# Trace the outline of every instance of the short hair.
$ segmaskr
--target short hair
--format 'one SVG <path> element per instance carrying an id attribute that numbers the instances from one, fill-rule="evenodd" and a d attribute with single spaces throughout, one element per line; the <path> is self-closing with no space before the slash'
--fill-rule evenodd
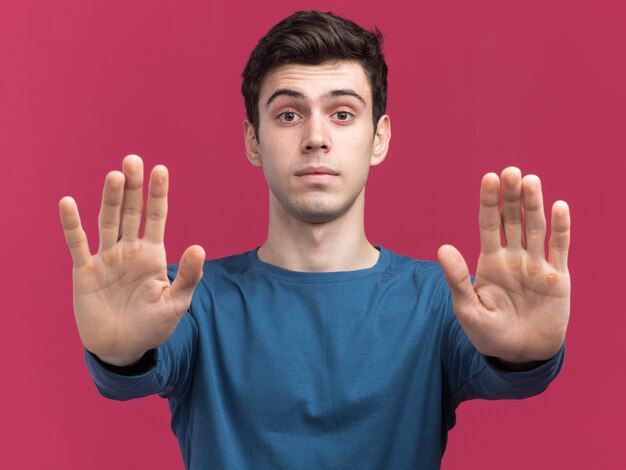
<path id="1" fill-rule="evenodd" d="M 335 15 L 330 12 L 308 11 L 299 11 L 279 22 L 260 40 L 252 52 L 242 74 L 243 80 L 241 90 L 245 102 L 247 118 L 254 126 L 258 140 L 259 108 L 260 90 L 264 79 L 268 72 L 282 65 L 291 64 L 317 65 L 330 61 L 355 61 L 361 64 L 370 82 L 373 102 L 373 123 L 376 130 L 378 120 L 385 114 L 387 95 L 387 67 L 382 52 L 383 35 L 376 27 L 369 31 L 351 21 Z"/>

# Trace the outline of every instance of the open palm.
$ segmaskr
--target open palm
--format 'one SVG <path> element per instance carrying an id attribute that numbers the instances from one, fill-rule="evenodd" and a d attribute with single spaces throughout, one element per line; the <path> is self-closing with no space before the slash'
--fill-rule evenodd
<path id="1" fill-rule="evenodd" d="M 554 203 L 552 210 L 552 226 L 547 259 L 545 253 L 546 226 L 540 181 L 535 175 L 523 177 L 517 168 L 508 168 L 503 171 L 501 179 L 493 173 L 485 175 L 482 181 L 479 218 L 481 246 L 475 281 L 472 285 L 466 263 L 460 253 L 453 246 L 443 245 L 439 251 L 439 258 L 452 294 L 455 314 L 469 338 L 478 350 L 486 355 L 496 357 L 509 364 L 526 364 L 548 359 L 555 355 L 563 344 L 570 311 L 570 281 L 567 265 L 567 257 L 570 234 L 570 220 L 568 205 L 561 201 Z"/>
<path id="2" fill-rule="evenodd" d="M 112 171 L 106 177 L 99 219 L 100 246 L 96 254 L 91 255 L 76 204 L 72 198 L 66 197 L 60 201 L 61 221 L 74 264 L 74 308 L 78 329 L 84 346 L 104 361 L 116 365 L 128 365 L 139 359 L 145 352 L 162 344 L 169 336 L 190 304 L 192 292 L 202 276 L 203 250 L 197 246 L 188 247 L 181 259 L 179 273 L 171 287 L 166 274 L 167 264 L 163 240 L 167 210 L 168 173 L 166 167 L 158 166 L 153 169 L 150 178 L 143 239 L 138 237 L 143 211 L 143 163 L 139 157 L 132 155 L 123 160 L 123 172 Z"/>

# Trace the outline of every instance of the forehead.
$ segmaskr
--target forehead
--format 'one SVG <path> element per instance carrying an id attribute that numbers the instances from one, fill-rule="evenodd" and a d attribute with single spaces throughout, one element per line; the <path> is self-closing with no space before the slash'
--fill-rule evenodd
<path id="1" fill-rule="evenodd" d="M 362 66 L 356 62 L 342 61 L 338 62 L 328 62 L 318 65 L 288 64 L 272 69 L 264 78 L 260 92 L 260 102 L 264 103 L 277 89 L 291 89 L 299 92 L 309 99 L 315 99 L 327 95 L 330 90 L 351 89 L 365 99 L 366 103 L 371 104 L 371 87 L 367 76 Z"/>

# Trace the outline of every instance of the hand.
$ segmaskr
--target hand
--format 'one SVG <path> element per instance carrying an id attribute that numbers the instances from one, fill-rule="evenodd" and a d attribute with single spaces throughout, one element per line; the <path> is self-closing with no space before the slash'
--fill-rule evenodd
<path id="1" fill-rule="evenodd" d="M 163 240 L 167 210 L 168 173 L 163 165 L 154 167 L 150 176 L 144 233 L 144 238 L 138 238 L 143 202 L 143 162 L 138 156 L 130 155 L 123 160 L 123 172 L 113 171 L 106 176 L 99 219 L 100 245 L 97 254 L 91 255 L 75 201 L 70 197 L 65 197 L 59 202 L 61 221 L 73 261 L 74 312 L 79 332 L 84 347 L 106 362 L 118 366 L 128 365 L 140 359 L 145 352 L 162 344 L 171 334 L 189 306 L 194 288 L 201 278 L 205 254 L 200 246 L 190 246 L 182 255 L 178 274 L 171 287 L 166 273 L 167 265 Z"/>
<path id="2" fill-rule="evenodd" d="M 561 200 L 553 204 L 548 259 L 544 258 L 546 228 L 540 180 L 532 175 L 522 177 L 519 169 L 511 167 L 502 171 L 502 209 L 500 209 L 500 180 L 496 174 L 491 173 L 484 176 L 481 187 L 479 217 L 481 248 L 474 285 L 472 285 L 466 263 L 458 250 L 447 244 L 439 249 L 438 256 L 452 295 L 455 314 L 472 343 L 482 353 L 512 364 L 530 363 L 549 359 L 557 353 L 563 344 L 570 311 L 570 281 L 567 265 L 567 257 L 570 235 L 570 216 L 567 204 Z M 500 241 L 502 228 L 504 233 L 504 242 Z"/>

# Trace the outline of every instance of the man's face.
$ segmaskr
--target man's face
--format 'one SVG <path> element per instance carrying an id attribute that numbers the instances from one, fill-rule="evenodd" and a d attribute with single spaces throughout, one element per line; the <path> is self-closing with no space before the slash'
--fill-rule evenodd
<path id="1" fill-rule="evenodd" d="M 361 65 L 353 62 L 333 62 L 314 66 L 306 65 L 286 65 L 275 69 L 266 75 L 261 88 L 259 103 L 258 141 L 251 123 L 245 122 L 247 154 L 253 165 L 262 167 L 270 190 L 270 210 L 276 210 L 304 222 L 313 223 L 327 222 L 340 217 L 357 205 L 363 205 L 364 189 L 370 166 L 380 163 L 385 158 L 390 134 L 388 117 L 383 115 L 374 133 L 372 118 L 372 96 L 370 83 Z"/>

